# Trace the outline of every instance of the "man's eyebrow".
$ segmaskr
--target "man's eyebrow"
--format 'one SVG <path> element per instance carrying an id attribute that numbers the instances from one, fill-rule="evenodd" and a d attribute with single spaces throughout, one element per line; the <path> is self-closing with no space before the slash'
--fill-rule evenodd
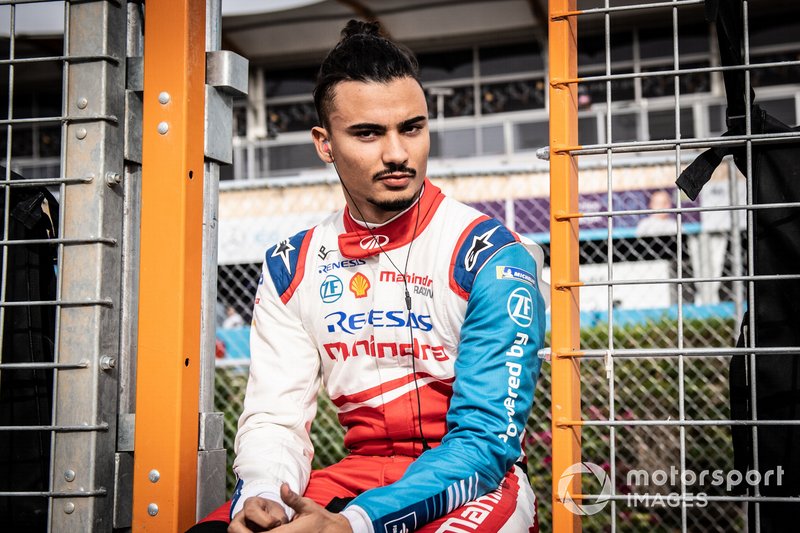
<path id="1" fill-rule="evenodd" d="M 406 128 L 407 127 L 412 126 L 420 122 L 427 120 L 427 116 L 421 115 L 416 117 L 415 117 L 402 122 L 399 125 L 400 129 Z"/>
<path id="2" fill-rule="evenodd" d="M 347 127 L 346 130 L 350 132 L 364 131 L 366 130 L 380 132 L 386 132 L 387 128 L 383 125 L 372 123 L 357 123 Z M 398 126 L 399 129 L 403 129 L 428 119 L 425 115 L 420 115 L 401 122 Z"/>
<path id="3" fill-rule="evenodd" d="M 386 127 L 382 125 L 371 123 L 357 123 L 347 127 L 346 130 L 350 132 L 354 132 L 366 130 L 381 132 L 386 132 Z"/>

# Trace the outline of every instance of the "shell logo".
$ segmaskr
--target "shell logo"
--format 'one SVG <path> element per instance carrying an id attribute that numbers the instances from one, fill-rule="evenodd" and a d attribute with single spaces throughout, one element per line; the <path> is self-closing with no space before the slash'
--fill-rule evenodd
<path id="1" fill-rule="evenodd" d="M 359 272 L 354 275 L 351 279 L 349 285 L 349 289 L 354 294 L 356 298 L 362 298 L 367 296 L 368 291 L 371 286 L 369 280 L 363 274 Z"/>

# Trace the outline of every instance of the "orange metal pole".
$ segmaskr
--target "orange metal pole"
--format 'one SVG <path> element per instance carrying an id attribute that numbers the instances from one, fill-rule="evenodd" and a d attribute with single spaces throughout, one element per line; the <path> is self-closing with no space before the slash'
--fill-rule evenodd
<path id="1" fill-rule="evenodd" d="M 133 531 L 183 532 L 194 523 L 197 474 L 202 222 L 204 143 L 205 27 L 206 0 L 147 0 L 144 56 L 144 102 L 139 316 L 134 465 Z"/>
<path id="2" fill-rule="evenodd" d="M 564 352 L 574 352 L 580 349 L 579 288 L 562 286 L 579 279 L 578 219 L 563 218 L 564 214 L 578 212 L 578 174 L 576 158 L 563 149 L 578 146 L 577 84 L 563 82 L 577 78 L 577 24 L 574 16 L 562 17 L 564 13 L 576 11 L 576 0 L 550 0 L 549 41 L 550 93 L 550 146 L 551 242 L 552 331 L 551 338 L 552 405 L 553 531 L 560 533 L 581 531 L 580 517 L 566 509 L 559 497 L 559 481 L 566 469 L 581 460 L 581 440 L 580 427 L 563 427 L 564 421 L 581 419 L 579 359 L 559 356 Z M 581 493 L 580 475 L 573 475 L 566 489 L 574 496 Z"/>

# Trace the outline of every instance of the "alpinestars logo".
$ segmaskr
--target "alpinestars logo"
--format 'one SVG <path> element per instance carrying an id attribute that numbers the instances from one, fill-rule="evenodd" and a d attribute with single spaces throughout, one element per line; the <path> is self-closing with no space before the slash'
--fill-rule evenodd
<path id="1" fill-rule="evenodd" d="M 272 257 L 280 257 L 285 265 L 286 270 L 290 272 L 289 256 L 290 252 L 296 249 L 290 242 L 288 239 L 287 240 L 281 241 L 276 247 L 272 254 Z"/>
<path id="2" fill-rule="evenodd" d="M 388 244 L 390 240 L 388 236 L 384 235 L 372 235 L 364 238 L 359 243 L 361 248 L 365 250 L 370 250 L 374 249 L 379 248 Z"/>
<path id="3" fill-rule="evenodd" d="M 491 242 L 490 239 L 493 234 L 500 226 L 496 226 L 481 235 L 473 237 L 473 242 L 465 257 L 464 263 L 467 271 L 472 271 L 477 262 L 479 255 L 484 251 L 494 246 Z"/>

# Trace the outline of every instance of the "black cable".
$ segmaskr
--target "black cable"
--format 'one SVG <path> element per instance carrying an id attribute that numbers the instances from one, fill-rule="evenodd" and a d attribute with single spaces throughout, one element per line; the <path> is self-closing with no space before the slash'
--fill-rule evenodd
<path id="1" fill-rule="evenodd" d="M 416 372 L 414 345 L 414 339 L 411 315 L 412 303 L 407 281 L 407 270 L 412 246 L 417 234 L 421 207 L 420 202 L 423 186 L 420 187 L 417 194 L 416 206 L 417 210 L 415 224 L 411 239 L 408 246 L 408 250 L 403 272 L 400 270 L 388 254 L 384 249 L 375 235 L 372 228 L 366 220 L 356 202 L 342 179 L 332 155 L 332 153 L 328 152 L 331 157 L 331 163 L 344 190 L 351 200 L 358 213 L 360 218 L 380 250 L 389 261 L 393 267 L 403 278 L 405 301 L 408 317 L 407 323 L 409 331 L 410 338 L 412 369 L 418 407 L 417 419 L 419 428 L 420 438 L 422 442 L 423 452 L 432 449 L 424 435 L 421 414 L 421 400 Z"/>

